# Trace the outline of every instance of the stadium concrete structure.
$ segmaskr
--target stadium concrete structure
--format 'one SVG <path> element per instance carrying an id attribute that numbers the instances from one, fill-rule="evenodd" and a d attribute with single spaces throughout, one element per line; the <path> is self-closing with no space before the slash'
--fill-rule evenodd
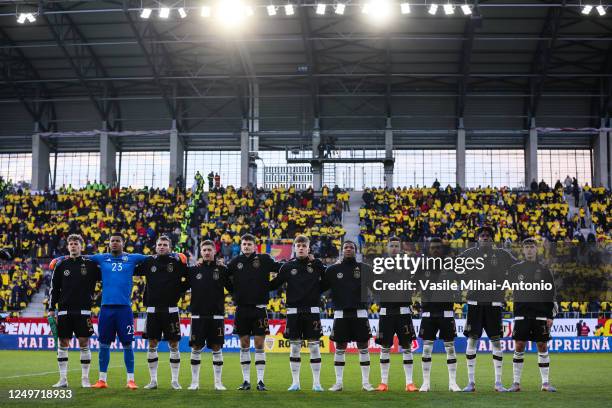
<path id="1" fill-rule="evenodd" d="M 384 167 L 384 184 L 394 186 L 394 152 L 401 150 L 453 149 L 456 184 L 465 186 L 466 152 L 471 149 L 515 149 L 524 157 L 524 184 L 541 179 L 538 169 L 538 149 L 584 149 L 590 151 L 593 186 L 611 186 L 612 133 L 610 127 L 612 84 L 612 24 L 607 16 L 593 10 L 586 14 L 581 1 L 543 2 L 481 1 L 467 3 L 469 16 L 457 5 L 449 16 L 441 8 L 432 14 L 429 2 L 412 2 L 410 14 L 401 14 L 399 2 L 376 2 L 390 17 L 382 26 L 370 23 L 359 2 L 346 4 L 346 11 L 330 4 L 319 13 L 314 2 L 293 2 L 292 13 L 270 2 L 224 2 L 236 6 L 226 17 L 237 24 L 227 29 L 218 22 L 217 3 L 191 0 L 175 2 L 137 1 L 25 1 L 0 3 L 0 153 L 32 153 L 32 189 L 39 190 L 49 187 L 50 155 L 56 152 L 100 152 L 99 180 L 107 184 L 117 181 L 117 157 L 121 152 L 170 151 L 168 180 L 171 185 L 186 169 L 185 152 L 215 150 L 240 151 L 240 185 L 256 183 L 257 152 L 262 149 L 285 151 L 288 163 L 310 164 L 314 189 L 334 180 L 323 175 L 326 163 L 375 162 Z M 375 151 L 371 154 L 330 157 L 319 147 L 328 143 L 338 150 Z M 158 14 L 166 6 L 170 15 L 164 19 Z M 210 5 L 208 18 L 201 8 Z M 146 19 L 142 9 L 151 8 Z"/>

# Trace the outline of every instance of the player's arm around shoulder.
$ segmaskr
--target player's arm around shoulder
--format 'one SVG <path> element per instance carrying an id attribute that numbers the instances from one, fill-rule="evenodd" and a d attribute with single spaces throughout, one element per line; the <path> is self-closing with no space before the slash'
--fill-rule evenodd
<path id="1" fill-rule="evenodd" d="M 270 283 L 270 287 L 272 290 L 276 290 L 286 282 L 288 274 L 291 268 L 291 262 L 287 262 L 280 267 L 278 274 L 277 274 L 273 278 Z"/>

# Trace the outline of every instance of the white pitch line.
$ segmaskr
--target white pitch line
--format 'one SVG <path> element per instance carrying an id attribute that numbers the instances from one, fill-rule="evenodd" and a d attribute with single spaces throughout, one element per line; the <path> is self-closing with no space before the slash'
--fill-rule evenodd
<path id="1" fill-rule="evenodd" d="M 26 374 L 10 376 L 0 377 L 0 379 L 10 379 L 27 377 L 42 376 L 53 374 L 59 374 L 59 373 L 58 369 L 54 371 L 46 372 L 42 372 Z M 109 366 L 109 369 L 118 368 L 124 367 L 124 365 L 117 365 L 113 366 Z M 81 368 L 75 368 L 67 370 L 68 372 L 77 371 L 81 371 Z M 141 366 L 145 364 L 143 364 L 135 364 L 135 366 Z"/>

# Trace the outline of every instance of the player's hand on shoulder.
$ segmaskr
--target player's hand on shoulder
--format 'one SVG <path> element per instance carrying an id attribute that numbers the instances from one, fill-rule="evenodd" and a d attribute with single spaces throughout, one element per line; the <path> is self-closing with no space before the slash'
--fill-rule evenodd
<path id="1" fill-rule="evenodd" d="M 220 257 L 216 259 L 216 265 L 221 266 L 225 266 L 225 261 L 223 257 Z"/>
<path id="2" fill-rule="evenodd" d="M 57 266 L 64 260 L 68 257 L 66 256 L 61 256 L 51 260 L 51 261 L 49 264 L 49 268 L 52 270 Z"/>

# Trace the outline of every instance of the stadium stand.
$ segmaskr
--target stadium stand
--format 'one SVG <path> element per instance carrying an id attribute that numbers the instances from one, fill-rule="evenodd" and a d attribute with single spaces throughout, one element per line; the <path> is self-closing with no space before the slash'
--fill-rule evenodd
<path id="1" fill-rule="evenodd" d="M 44 268 L 35 261 L 30 259 L 26 260 L 16 258 L 12 262 L 0 263 L 0 313 L 5 312 L 12 316 L 18 315 L 18 311 L 26 307 L 35 292 L 39 289 L 43 282 L 44 278 Z"/>
<path id="2" fill-rule="evenodd" d="M 450 186 L 444 189 L 430 188 L 397 188 L 392 190 L 378 189 L 366 189 L 363 194 L 364 204 L 360 209 L 360 244 L 383 242 L 390 236 L 395 235 L 407 242 L 417 242 L 431 236 L 439 236 L 444 237 L 455 246 L 460 246 L 469 241 L 473 241 L 477 227 L 487 224 L 496 226 L 495 242 L 516 242 L 531 236 L 542 236 L 551 241 L 563 240 L 573 235 L 579 224 L 576 218 L 567 219 L 569 205 L 564 201 L 562 189 L 545 191 L 530 192 L 488 187 L 469 190 L 452 189 Z"/>
<path id="3" fill-rule="evenodd" d="M 176 239 L 180 231 L 180 223 L 183 219 L 189 192 L 185 194 L 172 188 L 164 189 L 154 189 L 110 188 L 89 185 L 82 189 L 61 188 L 57 192 L 47 191 L 41 194 L 35 194 L 26 189 L 14 188 L 5 195 L 2 204 L 4 210 L 0 216 L 0 246 L 14 248 L 15 256 L 33 256 L 38 258 L 53 257 L 65 253 L 66 244 L 65 237 L 72 233 L 78 232 L 84 237 L 86 244 L 86 253 L 104 252 L 106 240 L 111 232 L 118 231 L 123 232 L 126 238 L 126 251 L 133 252 L 151 253 L 151 249 L 158 234 L 166 234 Z"/>

